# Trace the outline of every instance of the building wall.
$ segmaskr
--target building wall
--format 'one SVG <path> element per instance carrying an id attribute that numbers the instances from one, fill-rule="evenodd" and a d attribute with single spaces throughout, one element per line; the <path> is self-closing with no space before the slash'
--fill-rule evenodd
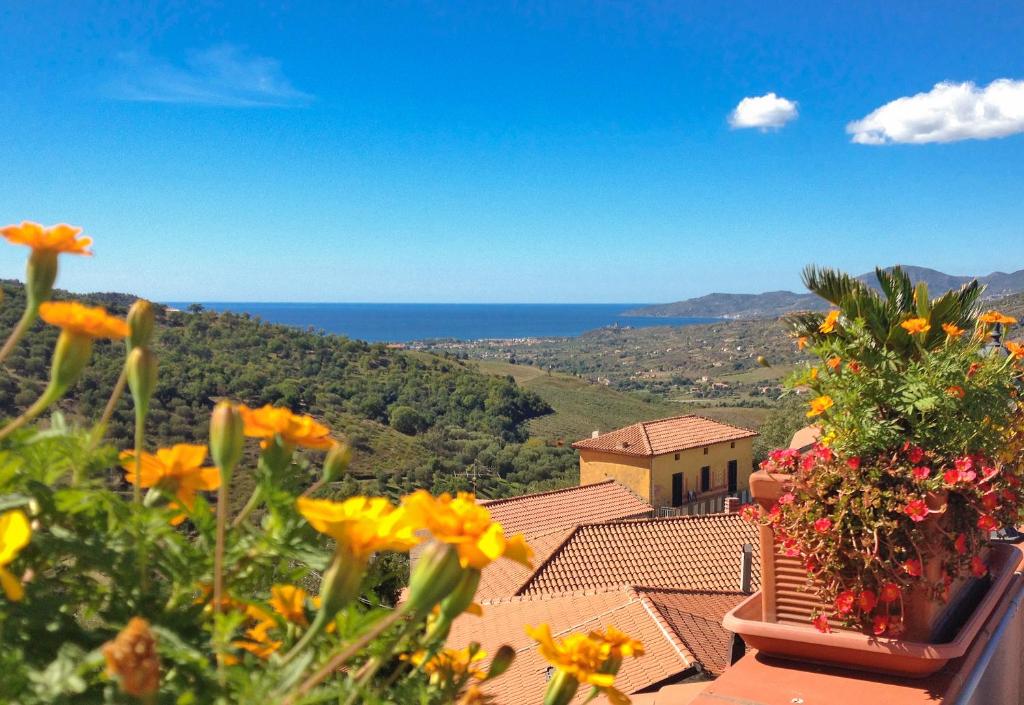
<path id="1" fill-rule="evenodd" d="M 627 487 L 644 500 L 651 502 L 650 479 L 650 466 L 651 458 L 640 458 L 586 449 L 579 449 L 580 459 L 580 485 L 591 484 L 612 478 Z"/>
<path id="2" fill-rule="evenodd" d="M 700 495 L 700 476 L 702 467 L 709 466 L 711 470 L 711 487 L 708 493 L 721 493 L 727 491 L 727 467 L 730 460 L 737 460 L 737 489 L 741 491 L 747 489 L 753 461 L 752 438 L 714 444 L 707 447 L 707 452 L 701 447 L 680 451 L 678 461 L 673 452 L 653 458 L 652 482 L 654 495 L 648 499 L 656 511 L 663 507 L 672 506 L 672 475 L 682 471 L 684 480 L 684 494 L 694 491 Z"/>

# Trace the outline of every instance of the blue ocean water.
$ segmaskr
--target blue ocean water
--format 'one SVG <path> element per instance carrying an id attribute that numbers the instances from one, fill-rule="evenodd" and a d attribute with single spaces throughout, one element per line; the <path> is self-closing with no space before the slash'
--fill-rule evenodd
<path id="1" fill-rule="evenodd" d="M 687 325 L 715 321 L 708 318 L 658 318 L 622 316 L 623 312 L 644 304 L 404 304 L 382 303 L 293 303 L 201 302 L 204 307 L 217 311 L 245 312 L 270 322 L 305 328 L 309 327 L 372 342 L 404 342 L 433 339 L 474 340 L 478 339 L 575 336 L 594 329 L 616 324 L 621 326 L 644 327 L 666 325 Z M 169 306 L 185 309 L 189 304 L 182 302 L 168 302 Z"/>

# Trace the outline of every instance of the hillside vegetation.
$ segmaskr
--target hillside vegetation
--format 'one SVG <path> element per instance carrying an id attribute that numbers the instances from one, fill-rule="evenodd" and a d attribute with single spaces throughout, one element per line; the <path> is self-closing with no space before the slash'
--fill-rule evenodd
<path id="1" fill-rule="evenodd" d="M 348 440 L 355 450 L 353 466 L 356 478 L 377 483 L 377 490 L 393 494 L 416 487 L 454 489 L 475 483 L 483 495 L 505 495 L 573 480 L 576 463 L 573 451 L 527 442 L 529 420 L 551 413 L 552 408 L 535 393 L 519 386 L 511 377 L 482 374 L 472 364 L 431 355 L 414 355 L 341 337 L 271 325 L 244 315 L 195 310 L 184 312 L 159 308 L 156 350 L 160 360 L 160 378 L 150 412 L 149 435 L 158 445 L 206 440 L 208 413 L 217 399 L 228 398 L 252 405 L 278 404 L 319 417 Z M 38 322 L 6 362 L 6 374 L 0 374 L 0 413 L 10 416 L 20 412 L 37 397 L 46 380 L 56 329 Z M 97 343 L 93 363 L 61 407 L 72 420 L 99 417 L 124 361 L 121 344 Z M 130 446 L 132 406 L 127 398 L 120 401 L 107 434 L 120 447 Z M 20 285 L 4 282 L 0 324 L 5 329 L 12 327 L 24 303 Z M 74 297 L 123 315 L 134 297 L 116 294 L 99 294 Z M 351 481 L 338 492 L 352 492 Z"/>

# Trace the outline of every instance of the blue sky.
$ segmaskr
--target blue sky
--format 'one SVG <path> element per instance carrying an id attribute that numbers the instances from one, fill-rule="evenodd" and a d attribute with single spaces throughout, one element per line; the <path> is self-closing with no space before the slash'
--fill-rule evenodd
<path id="1" fill-rule="evenodd" d="M 0 4 L 0 89 L 4 98 L 0 151 L 7 168 L 0 191 L 0 225 L 25 219 L 81 225 L 96 241 L 94 258 L 66 258 L 60 284 L 72 290 L 127 290 L 159 300 L 554 302 L 668 301 L 715 291 L 751 292 L 799 286 L 799 269 L 811 261 L 863 272 L 876 264 L 913 263 L 963 275 L 1024 268 L 1024 7 L 1017 3 L 571 3 L 396 3 L 149 4 L 13 2 Z M 0 277 L 21 276 L 23 252 L 0 247 Z"/>

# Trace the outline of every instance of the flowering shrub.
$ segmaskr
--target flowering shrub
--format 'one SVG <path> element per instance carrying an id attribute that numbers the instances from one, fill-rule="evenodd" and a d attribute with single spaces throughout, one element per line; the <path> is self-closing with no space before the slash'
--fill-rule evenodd
<path id="1" fill-rule="evenodd" d="M 784 553 L 804 561 L 810 585 L 832 609 L 814 615 L 814 625 L 827 632 L 830 619 L 880 635 L 896 636 L 903 630 L 905 602 L 911 591 L 921 591 L 931 599 L 945 601 L 959 577 L 986 575 L 983 548 L 991 531 L 1019 523 L 1024 495 L 1024 426 L 1018 393 L 1024 352 L 1017 342 L 1007 342 L 1008 355 L 986 354 L 994 326 L 1009 327 L 1017 321 L 992 310 L 980 315 L 976 309 L 980 288 L 974 283 L 930 301 L 923 283 L 914 288 L 903 271 L 877 271 L 882 295 L 844 274 L 811 268 L 804 274 L 808 286 L 837 306 L 827 314 L 797 314 L 790 319 L 799 346 L 813 352 L 821 362 L 794 373 L 787 386 L 811 393 L 806 416 L 821 428 L 821 441 L 807 452 L 776 450 L 761 464 L 764 471 L 791 475 L 791 487 L 768 512 L 749 507 L 746 513 L 772 527 Z"/>
<path id="2" fill-rule="evenodd" d="M 499 558 L 530 564 L 531 552 L 521 536 L 508 536 L 471 494 L 434 497 L 422 490 L 400 499 L 356 496 L 339 501 L 313 496 L 344 473 L 351 453 L 316 419 L 271 406 L 256 409 L 222 400 L 211 412 L 209 445 L 182 444 L 147 450 L 146 418 L 157 379 L 157 361 L 149 346 L 155 329 L 152 308 L 143 300 L 132 306 L 126 321 L 74 302 L 49 303 L 60 254 L 90 254 L 78 228 L 24 224 L 0 229 L 7 241 L 32 247 L 26 279 L 28 305 L 0 352 L 2 362 L 38 317 L 62 330 L 52 356 L 49 384 L 37 402 L 0 429 L 0 699 L 25 705 L 56 702 L 235 703 L 375 702 L 487 703 L 482 684 L 506 672 L 515 655 L 507 645 L 488 655 L 475 643 L 458 650 L 444 645 L 454 619 L 479 610 L 472 600 L 484 568 Z M 125 366 L 104 415 L 90 428 L 77 428 L 54 411 L 47 426 L 32 425 L 76 384 L 98 339 L 126 340 Z M 629 701 L 612 686 L 623 657 L 642 653 L 642 645 L 609 628 L 607 632 L 570 636 L 571 644 L 587 644 L 586 660 L 554 659 L 559 674 L 548 689 L 550 703 L 568 703 L 583 682 L 609 694 L 618 704 Z M 393 608 L 378 603 L 369 583 L 370 564 L 381 552 L 405 552 L 425 541 L 404 602 Z M 102 441 L 112 408 L 128 386 L 135 411 L 135 446 L 119 451 Z M 233 480 L 245 457 L 256 458 L 255 488 L 237 513 L 230 515 Z M 304 490 L 292 486 L 309 452 L 323 453 L 321 480 Z M 246 437 L 259 443 L 247 451 Z"/>

